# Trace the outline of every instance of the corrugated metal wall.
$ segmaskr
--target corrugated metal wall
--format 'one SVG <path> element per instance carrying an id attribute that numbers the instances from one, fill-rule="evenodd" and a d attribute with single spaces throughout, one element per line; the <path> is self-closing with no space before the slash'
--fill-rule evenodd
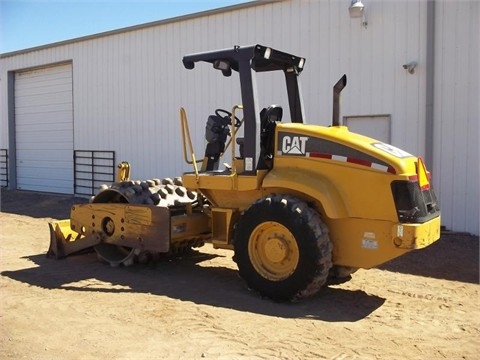
<path id="1" fill-rule="evenodd" d="M 455 2 L 445 0 L 436 2 L 435 74 L 434 125 L 435 130 L 434 153 L 434 166 L 438 179 L 437 191 L 440 195 L 442 214 L 442 223 L 451 229 L 479 234 L 480 212 L 479 192 L 480 184 L 479 176 L 480 156 L 479 152 L 480 124 L 480 93 L 479 89 L 480 73 L 480 2 L 476 1 Z"/>
<path id="2" fill-rule="evenodd" d="M 425 155 L 425 122 L 427 47 L 427 3 L 423 1 L 393 1 L 365 0 L 367 27 L 361 26 L 361 20 L 350 18 L 348 8 L 350 1 L 305 1 L 276 2 L 218 12 L 85 40 L 2 58 L 0 78 L 5 79 L 7 71 L 73 59 L 75 149 L 116 150 L 117 158 L 132 162 L 134 176 L 140 178 L 174 176 L 189 168 L 183 162 L 178 112 L 180 106 L 186 107 L 198 157 L 202 157 L 204 124 L 209 114 L 217 107 L 229 109 L 240 100 L 237 77 L 223 78 L 206 65 L 191 72 L 183 68 L 181 59 L 184 54 L 244 44 L 259 43 L 307 57 L 306 68 L 302 75 L 303 91 L 308 122 L 328 125 L 331 120 L 332 86 L 344 72 L 348 77 L 348 86 L 342 94 L 342 116 L 391 115 L 391 138 L 393 144 L 415 154 Z M 278 91 L 279 80 L 261 75 L 258 80 L 261 106 L 285 102 L 284 90 Z M 419 63 L 414 74 L 410 74 L 401 66 L 412 61 Z M 6 112 L 2 110 L 2 143 L 6 143 Z M 6 103 L 6 87 L 2 84 L 1 90 L 2 108 Z M 445 186 L 439 186 L 438 170 L 434 168 L 434 181 L 443 193 Z"/>
<path id="3" fill-rule="evenodd" d="M 73 59 L 74 73 L 75 135 L 75 148 L 117 150 L 117 158 L 131 160 L 136 175 L 142 177 L 178 174 L 185 169 L 182 162 L 178 121 L 178 108 L 184 105 L 192 121 L 193 133 L 198 133 L 197 151 L 204 147 L 201 138 L 206 117 L 216 107 L 230 108 L 239 101 L 238 82 L 221 78 L 216 71 L 186 71 L 180 61 L 183 54 L 243 44 L 262 43 L 307 57 L 307 65 L 302 77 L 308 122 L 329 124 L 331 116 L 331 87 L 344 72 L 348 74 L 349 84 L 344 93 L 343 115 L 392 114 L 392 142 L 414 153 L 423 153 L 424 124 L 424 97 L 425 77 L 420 69 L 413 75 L 409 75 L 401 65 L 411 60 L 425 62 L 424 38 L 425 4 L 421 2 L 366 2 L 368 26 L 363 28 L 359 19 L 350 19 L 348 11 L 348 2 L 333 1 L 284 1 L 170 23 L 33 52 L 17 57 L 4 59 L 14 68 L 23 68 L 40 64 Z M 262 106 L 284 101 L 283 91 L 280 95 L 270 94 L 272 88 L 278 88 L 279 81 L 259 78 L 259 87 Z"/>

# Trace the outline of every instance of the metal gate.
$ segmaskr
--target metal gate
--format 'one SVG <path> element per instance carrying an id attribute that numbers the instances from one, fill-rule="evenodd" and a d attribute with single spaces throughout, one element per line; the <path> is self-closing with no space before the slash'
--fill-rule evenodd
<path id="1" fill-rule="evenodd" d="M 99 186 L 106 183 L 110 183 L 115 181 L 115 151 L 76 150 L 74 150 L 74 193 L 78 195 L 94 195 Z"/>

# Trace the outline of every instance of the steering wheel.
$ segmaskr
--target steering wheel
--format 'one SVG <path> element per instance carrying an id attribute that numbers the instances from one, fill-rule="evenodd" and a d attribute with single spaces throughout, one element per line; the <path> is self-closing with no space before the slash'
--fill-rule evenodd
<path id="1" fill-rule="evenodd" d="M 226 110 L 220 108 L 215 110 L 215 115 L 224 119 L 227 115 L 230 120 L 232 116 L 232 113 Z M 241 126 L 241 121 L 236 115 L 235 117 L 235 121 L 234 126 L 237 127 L 237 128 Z M 224 114 L 223 116 L 220 114 Z"/>

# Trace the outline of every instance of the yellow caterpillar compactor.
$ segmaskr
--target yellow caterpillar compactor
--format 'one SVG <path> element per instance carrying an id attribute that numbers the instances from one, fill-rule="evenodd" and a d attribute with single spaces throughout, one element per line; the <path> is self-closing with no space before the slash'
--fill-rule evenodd
<path id="1" fill-rule="evenodd" d="M 440 211 L 430 180 L 430 175 L 421 159 L 391 145 L 351 132 L 341 123 L 339 115 L 339 96 L 346 83 L 345 74 L 333 88 L 333 123 L 328 127 L 306 124 L 298 79 L 306 59 L 259 45 L 253 45 L 183 56 L 183 65 L 192 70 L 197 62 L 209 62 L 226 77 L 237 71 L 240 80 L 242 104 L 234 106 L 231 111 L 218 109 L 207 120 L 205 138 L 207 144 L 203 160 L 197 161 L 194 156 L 185 110 L 180 110 L 185 160 L 193 165 L 194 170 L 174 179 L 135 181 L 129 179 L 130 166 L 127 162 L 119 164 L 118 181 L 108 186 L 104 185 L 90 203 L 72 206 L 70 219 L 50 224 L 51 240 L 48 255 L 58 258 L 93 247 L 100 258 L 112 265 L 129 265 L 137 261 L 147 261 L 151 256 L 180 252 L 211 242 L 215 248 L 232 249 L 240 274 L 249 287 L 274 300 L 296 300 L 316 294 L 331 278 L 341 281 L 359 268 L 371 268 L 415 249 L 425 247 L 440 238 Z M 260 111 L 255 88 L 255 73 L 283 71 L 288 98 L 289 121 L 282 121 L 283 107 L 273 104 Z M 230 161 L 223 170 L 218 168 L 222 155 Z M 242 120 L 236 116 L 240 109 L 243 113 Z"/>

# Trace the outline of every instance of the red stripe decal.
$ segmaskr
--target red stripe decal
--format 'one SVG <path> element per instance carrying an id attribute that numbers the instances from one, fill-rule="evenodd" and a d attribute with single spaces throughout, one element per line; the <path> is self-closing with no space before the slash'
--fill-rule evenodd
<path id="1" fill-rule="evenodd" d="M 347 158 L 347 162 L 348 162 L 364 166 L 371 167 L 372 163 L 363 160 L 350 158 Z"/>
<path id="2" fill-rule="evenodd" d="M 346 162 L 368 167 L 372 168 L 389 173 L 396 174 L 395 168 L 388 166 L 374 163 L 359 159 L 341 156 L 337 156 L 330 154 L 311 152 L 306 154 L 309 157 L 327 159 L 332 160 Z"/>
<path id="3" fill-rule="evenodd" d="M 318 158 L 331 159 L 332 157 L 332 155 L 331 154 L 327 154 L 317 153 L 312 152 L 311 154 L 310 152 L 310 157 Z"/>

